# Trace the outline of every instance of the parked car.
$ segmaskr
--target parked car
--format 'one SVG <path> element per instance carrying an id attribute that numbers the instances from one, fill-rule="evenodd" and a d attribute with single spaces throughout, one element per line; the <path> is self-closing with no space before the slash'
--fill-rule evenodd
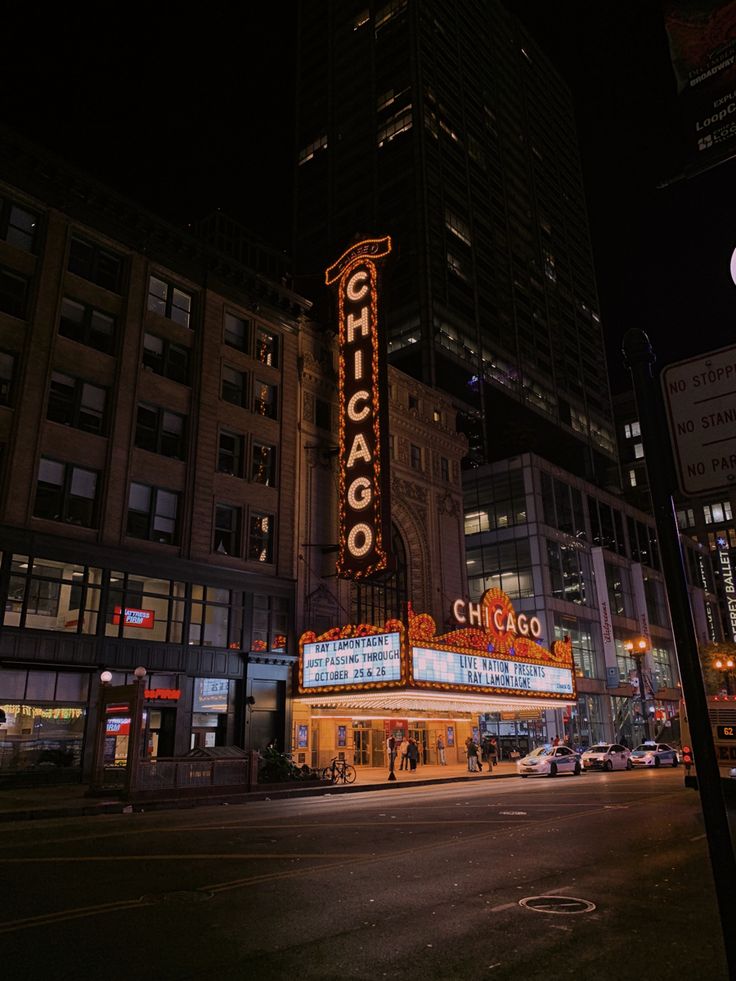
<path id="1" fill-rule="evenodd" d="M 632 770 L 631 751 L 619 744 L 597 744 L 582 754 L 581 760 L 584 770 L 599 769 L 609 771 L 617 769 Z"/>
<path id="2" fill-rule="evenodd" d="M 645 742 L 632 751 L 630 759 L 632 764 L 635 767 L 653 766 L 658 767 L 665 765 L 676 767 L 679 763 L 677 751 L 666 743 Z"/>
<path id="3" fill-rule="evenodd" d="M 579 756 L 566 746 L 538 747 L 517 762 L 517 770 L 522 777 L 533 775 L 555 776 L 559 773 L 572 773 L 579 776 L 582 769 Z"/>

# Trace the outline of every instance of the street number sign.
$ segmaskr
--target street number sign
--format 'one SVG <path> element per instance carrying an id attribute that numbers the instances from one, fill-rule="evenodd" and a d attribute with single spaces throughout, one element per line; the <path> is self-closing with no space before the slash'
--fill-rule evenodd
<path id="1" fill-rule="evenodd" d="M 666 366 L 661 372 L 661 382 L 680 488 L 684 494 L 691 495 L 726 489 L 736 484 L 736 345 Z"/>

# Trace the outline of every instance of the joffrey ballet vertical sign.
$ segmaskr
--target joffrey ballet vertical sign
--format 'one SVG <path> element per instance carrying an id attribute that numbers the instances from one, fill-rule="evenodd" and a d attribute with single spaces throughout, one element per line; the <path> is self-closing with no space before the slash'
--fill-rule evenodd
<path id="1" fill-rule="evenodd" d="M 339 363 L 339 546 L 337 575 L 347 579 L 365 579 L 385 570 L 389 563 L 390 521 L 387 440 L 386 360 L 378 320 L 378 262 L 391 252 L 391 239 L 387 236 L 379 239 L 366 239 L 352 245 L 326 272 L 326 283 L 337 288 Z"/>

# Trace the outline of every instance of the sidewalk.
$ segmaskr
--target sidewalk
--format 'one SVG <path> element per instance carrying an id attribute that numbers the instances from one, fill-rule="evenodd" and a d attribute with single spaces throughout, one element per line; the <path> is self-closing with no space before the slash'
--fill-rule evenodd
<path id="1" fill-rule="evenodd" d="M 388 790 L 404 787 L 408 784 L 420 786 L 469 781 L 478 782 L 516 776 L 517 770 L 514 763 L 504 761 L 496 766 L 491 775 L 485 769 L 479 773 L 469 773 L 465 767 L 458 764 L 444 766 L 434 765 L 419 765 L 416 771 L 396 771 L 396 781 L 388 781 L 388 771 L 382 768 L 358 767 L 356 783 L 349 785 L 324 784 L 303 786 L 296 782 L 258 787 L 247 793 L 227 793 L 224 788 L 221 796 L 204 795 L 200 797 L 162 797 L 158 799 L 131 802 L 112 796 L 103 798 L 86 796 L 88 787 L 81 784 L 0 789 L 0 823 L 4 822 L 110 814 L 246 803 L 255 800 L 274 800 L 383 789 Z"/>

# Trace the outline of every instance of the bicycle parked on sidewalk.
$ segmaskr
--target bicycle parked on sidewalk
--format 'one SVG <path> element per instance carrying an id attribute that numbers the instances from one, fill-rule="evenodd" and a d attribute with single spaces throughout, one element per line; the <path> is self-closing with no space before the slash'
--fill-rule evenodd
<path id="1" fill-rule="evenodd" d="M 343 783 L 344 784 L 351 784 L 355 782 L 356 778 L 356 771 L 354 767 L 343 760 L 337 758 L 333 758 L 330 764 L 324 768 L 321 775 L 322 779 L 333 784 Z"/>

